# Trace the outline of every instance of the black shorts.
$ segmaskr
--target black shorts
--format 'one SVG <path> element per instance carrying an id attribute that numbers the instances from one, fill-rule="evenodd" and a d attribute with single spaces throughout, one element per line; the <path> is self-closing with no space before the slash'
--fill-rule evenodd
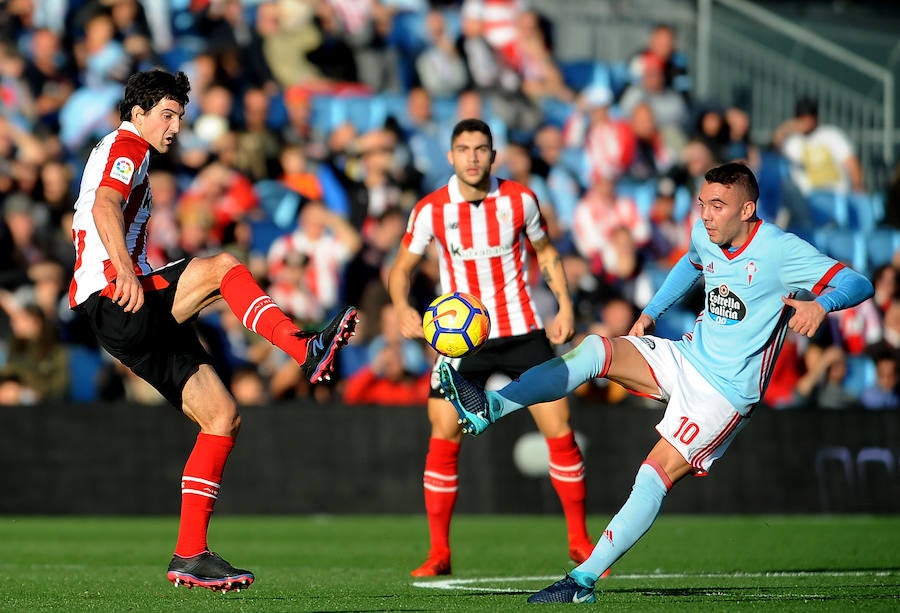
<path id="1" fill-rule="evenodd" d="M 100 345 L 137 375 L 153 386 L 176 408 L 182 409 L 182 390 L 189 378 L 198 371 L 200 364 L 213 364 L 212 358 L 201 343 L 191 321 L 179 324 L 171 314 L 178 282 L 189 261 L 183 260 L 142 277 L 145 303 L 137 312 L 127 313 L 113 301 L 97 292 L 76 308 L 86 315 Z"/>
<path id="2" fill-rule="evenodd" d="M 479 351 L 471 356 L 453 359 L 449 358 L 440 358 L 451 363 L 466 379 L 483 387 L 492 374 L 502 374 L 514 379 L 530 368 L 555 357 L 555 353 L 544 330 L 536 330 L 525 334 L 511 337 L 489 339 Z M 444 398 L 438 388 L 437 377 L 432 377 L 430 398 Z"/>

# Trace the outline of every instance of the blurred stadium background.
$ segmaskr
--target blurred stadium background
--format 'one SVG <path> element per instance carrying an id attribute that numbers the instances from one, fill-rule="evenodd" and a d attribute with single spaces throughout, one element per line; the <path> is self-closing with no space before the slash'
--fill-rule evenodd
<path id="1" fill-rule="evenodd" d="M 415 63 L 429 47 L 429 10 L 441 12 L 451 39 L 459 37 L 465 13 L 484 16 L 490 2 L 384 0 L 355 15 L 341 0 L 192 0 L 6 0 L 2 5 L 3 58 L 0 85 L 0 297 L 0 401 L 5 424 L 0 457 L 9 474 L 0 513 L 170 513 L 178 509 L 177 480 L 194 432 L 99 350 L 64 303 L 72 256 L 65 224 L 86 150 L 115 123 L 109 116 L 129 70 L 158 66 L 189 71 L 196 84 L 180 149 L 171 161 L 157 160 L 160 182 L 154 189 L 160 222 L 159 259 L 226 247 L 246 256 L 259 276 L 278 286 L 268 249 L 277 238 L 297 230 L 297 210 L 318 198 L 357 230 L 363 246 L 338 282 L 340 298 L 359 301 L 371 326 L 347 353 L 338 382 L 314 391 L 295 381 L 275 387 L 284 357 L 261 352 L 218 311 L 200 319 L 205 339 L 224 357 L 218 367 L 245 408 L 245 424 L 219 508 L 240 513 L 421 512 L 421 469 L 428 432 L 422 403 L 346 396 L 349 384 L 370 366 L 385 339 L 381 328 L 384 295 L 369 286 L 390 263 L 390 248 L 379 243 L 384 201 L 405 216 L 414 201 L 448 177 L 441 157 L 464 91 L 428 96 L 425 118 L 413 109 L 423 82 Z M 675 225 L 688 220 L 693 186 L 687 143 L 696 137 L 698 116 L 709 109 L 742 111 L 749 125 L 741 143 L 762 183 L 761 209 L 768 222 L 781 222 L 792 185 L 791 169 L 772 139 L 801 96 L 817 99 L 820 123 L 836 125 L 847 135 L 861 164 L 864 190 L 819 190 L 801 199 L 813 223 L 790 228 L 869 276 L 887 266 L 896 280 L 900 242 L 897 121 L 900 9 L 892 3 L 831 1 L 655 0 L 496 0 L 495 4 L 533 12 L 563 87 L 526 97 L 530 118 L 505 120 L 486 91 L 479 108 L 498 134 L 501 177 L 514 172 L 506 147 L 523 146 L 544 182 L 550 166 L 537 147 L 537 133 L 547 125 L 568 133 L 591 92 L 611 91 L 613 114 L 626 119 L 617 102 L 638 79 L 633 67 L 657 23 L 671 24 L 683 70 L 669 86 L 687 101 L 690 113 L 666 171 L 617 176 L 616 195 L 629 200 L 652 226 L 655 201 L 671 182 Z M 667 501 L 667 511 L 696 512 L 897 513 L 900 509 L 900 411 L 868 411 L 861 404 L 862 391 L 876 384 L 875 347 L 889 349 L 895 365 L 898 338 L 889 321 L 900 305 L 891 294 L 882 308 L 832 322 L 827 337 L 785 348 L 792 357 L 779 397 L 771 399 L 710 479 L 688 484 Z M 586 449 L 591 513 L 614 510 L 631 482 L 631 471 L 649 446 L 661 411 L 601 386 L 590 386 L 575 398 L 575 423 Z M 464 446 L 460 511 L 476 513 L 556 513 L 550 482 L 514 460 L 516 445 L 527 444 L 532 425 L 512 419 L 509 426 Z M 562 226 L 558 239 L 576 268 L 582 333 L 596 321 L 613 329 L 603 307 L 622 296 L 637 308 L 666 273 L 666 258 L 635 248 L 643 265 L 625 274 L 593 266 Z M 321 78 L 296 83 L 256 71 L 263 13 L 269 5 L 296 19 L 298 31 L 319 33 L 322 43 L 310 54 Z M 799 398 L 795 389 L 812 368 L 812 349 L 839 345 L 844 360 L 839 411 L 822 410 L 825 373 Z M 562 162 L 577 179 L 580 200 L 596 182 L 585 147 L 565 146 Z M 289 181 L 282 153 L 287 144 L 301 147 L 309 162 L 300 174 L 315 177 L 313 193 Z M 35 77 L 37 32 L 54 34 L 59 75 Z M 253 134 L 251 91 L 263 94 L 264 131 L 278 144 L 273 154 Z M 693 321 L 692 304 L 666 315 L 660 334 L 677 338 Z M 297 304 L 296 318 L 312 326 L 335 305 L 335 297 L 317 296 L 318 305 Z M 430 356 L 418 347 L 403 362 L 411 378 L 426 371 Z M 113 28 L 99 44 L 86 34 L 97 13 Z M 17 324 L 32 313 L 47 333 L 29 338 Z M 62 196 L 51 195 L 53 171 L 63 172 Z M 293 107 L 305 108 L 302 136 L 292 122 Z M 114 494 L 123 482 L 132 484 L 136 496 L 125 500 Z M 393 154 L 380 168 L 367 155 L 381 150 Z M 434 281 L 424 275 L 421 301 L 433 297 Z M 349 58 L 359 70 L 351 80 L 337 58 Z M 372 188 L 367 181 L 379 171 L 391 179 Z M 216 85 L 223 85 L 224 111 L 215 106 Z M 296 283 L 282 294 L 291 301 L 301 289 Z M 226 168 L 225 178 L 211 176 L 210 168 Z M 359 41 L 368 25 L 379 35 Z M 344 26 L 329 31 L 328 14 Z M 24 217 L 32 232 L 18 232 Z"/>

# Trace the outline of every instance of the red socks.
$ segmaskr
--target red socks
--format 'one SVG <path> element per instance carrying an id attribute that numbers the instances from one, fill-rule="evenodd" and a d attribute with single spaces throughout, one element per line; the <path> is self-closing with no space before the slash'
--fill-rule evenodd
<path id="1" fill-rule="evenodd" d="M 429 449 L 426 459 L 423 483 L 426 511 L 429 524 L 431 555 L 442 555 L 445 551 L 449 557 L 449 537 L 450 523 L 458 492 L 458 458 L 461 445 L 453 441 L 431 438 L 429 442 Z"/>
<path id="2" fill-rule="evenodd" d="M 586 524 L 585 509 L 586 489 L 584 479 L 584 467 L 582 454 L 577 446 L 573 431 L 558 438 L 547 438 L 550 466 L 549 473 L 551 482 L 559 497 L 567 524 L 569 543 L 589 541 Z"/>
<path id="3" fill-rule="evenodd" d="M 291 320 L 260 287 L 246 266 L 240 264 L 235 266 L 224 275 L 220 287 L 222 297 L 245 327 L 263 337 L 289 354 L 293 359 L 302 364 L 306 357 L 306 342 L 299 341 L 292 333 L 299 331 Z"/>
<path id="4" fill-rule="evenodd" d="M 207 434 L 201 432 L 186 463 L 181 483 L 182 503 L 178 538 L 174 554 L 183 557 L 190 557 L 207 550 L 207 533 L 209 521 L 217 498 L 224 466 L 234 444 L 233 437 Z"/>

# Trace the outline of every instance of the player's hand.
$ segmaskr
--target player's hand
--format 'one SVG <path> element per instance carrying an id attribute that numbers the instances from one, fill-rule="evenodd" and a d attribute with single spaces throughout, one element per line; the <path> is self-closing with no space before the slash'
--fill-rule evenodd
<path id="1" fill-rule="evenodd" d="M 655 320 L 645 313 L 641 313 L 641 314 L 630 329 L 628 335 L 633 336 L 643 336 L 653 330 L 655 326 Z"/>
<path id="2" fill-rule="evenodd" d="M 403 336 L 410 339 L 424 338 L 424 332 L 422 322 L 422 315 L 414 308 L 410 306 L 399 306 L 398 316 L 400 331 Z"/>
<path id="3" fill-rule="evenodd" d="M 125 312 L 136 312 L 144 305 L 144 291 L 139 279 L 133 270 L 128 270 L 117 276 L 115 283 L 115 291 L 113 297 L 113 301 L 118 305 L 122 307 Z"/>
<path id="4" fill-rule="evenodd" d="M 789 328 L 795 332 L 808 337 L 812 337 L 824 320 L 827 314 L 825 308 L 818 302 L 814 300 L 810 301 L 798 300 L 785 297 L 781 297 L 784 304 L 794 309 L 795 313 L 791 318 L 788 323 Z"/>
<path id="5" fill-rule="evenodd" d="M 546 327 L 545 333 L 552 344 L 561 344 L 570 340 L 574 335 L 574 316 L 571 310 L 561 310 L 556 315 L 550 325 Z"/>

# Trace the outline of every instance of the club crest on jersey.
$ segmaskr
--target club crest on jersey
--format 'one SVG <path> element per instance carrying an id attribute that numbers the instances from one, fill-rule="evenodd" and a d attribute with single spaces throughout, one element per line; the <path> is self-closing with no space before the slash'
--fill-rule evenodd
<path id="1" fill-rule="evenodd" d="M 512 213 L 509 209 L 503 208 L 498 208 L 496 212 L 496 217 L 498 222 L 502 224 L 507 224 L 512 222 Z"/>
<path id="2" fill-rule="evenodd" d="M 133 161 L 126 157 L 119 157 L 112 164 L 109 174 L 110 177 L 119 181 L 127 185 L 131 182 L 131 179 L 135 169 Z"/>
<path id="3" fill-rule="evenodd" d="M 723 284 L 707 293 L 707 313 L 711 322 L 721 325 L 733 325 L 743 320 L 747 314 L 747 310 L 745 304 L 727 285 Z"/>
<path id="4" fill-rule="evenodd" d="M 747 281 L 748 285 L 752 284 L 753 277 L 756 272 L 758 272 L 758 268 L 754 261 L 750 261 L 745 267 L 747 274 Z"/>

